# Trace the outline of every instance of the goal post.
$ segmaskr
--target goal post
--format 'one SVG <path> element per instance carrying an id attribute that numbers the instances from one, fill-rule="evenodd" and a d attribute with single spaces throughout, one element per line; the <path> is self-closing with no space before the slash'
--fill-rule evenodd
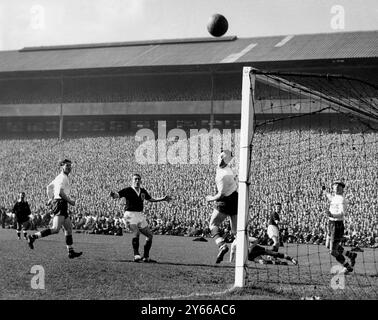
<path id="1" fill-rule="evenodd" d="M 240 143 L 239 147 L 238 193 L 239 191 L 236 243 L 235 275 L 233 288 L 244 288 L 252 281 L 256 287 L 260 282 L 263 288 L 274 289 L 278 286 L 299 296 L 316 293 L 323 297 L 329 297 L 335 294 L 328 280 L 340 265 L 336 259 L 330 256 L 325 244 L 328 233 L 328 202 L 324 195 L 324 190 L 331 190 L 335 181 L 342 181 L 347 185 L 344 198 L 348 201 L 346 223 L 343 246 L 352 248 L 360 245 L 378 247 L 378 234 L 376 228 L 377 197 L 375 188 L 378 169 L 378 85 L 363 80 L 341 75 L 261 71 L 251 67 L 244 67 L 242 75 Z M 252 273 L 248 271 L 248 256 L 249 236 L 257 237 L 260 245 L 267 247 L 272 244 L 267 234 L 267 219 L 276 211 L 275 204 L 280 204 L 279 249 L 280 256 L 273 255 L 269 249 L 253 261 L 257 263 Z M 339 296 L 350 297 L 373 296 L 365 292 L 364 279 L 373 275 L 376 270 L 376 250 L 367 250 L 358 254 L 359 260 L 354 274 L 356 281 L 349 284 Z M 372 281 L 365 285 L 374 291 L 377 287 L 376 282 Z M 274 265 L 288 265 L 280 268 Z"/>
<path id="2" fill-rule="evenodd" d="M 235 282 L 233 287 L 244 287 L 246 283 L 245 279 L 246 275 L 246 271 L 245 269 L 247 256 L 248 242 L 247 226 L 248 224 L 249 200 L 249 178 L 249 166 L 251 162 L 250 158 L 251 154 L 250 150 L 253 133 L 254 119 L 254 99 L 255 77 L 251 67 L 243 67 L 242 86 L 241 122 L 240 139 L 240 147 L 239 180 L 238 193 L 239 191 L 238 206 L 237 233 L 236 240 Z"/>

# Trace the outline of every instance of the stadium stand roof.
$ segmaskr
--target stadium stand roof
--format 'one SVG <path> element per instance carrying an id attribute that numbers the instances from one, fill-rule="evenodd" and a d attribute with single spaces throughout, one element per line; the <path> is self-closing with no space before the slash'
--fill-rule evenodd
<path id="1" fill-rule="evenodd" d="M 238 38 L 234 36 L 215 38 L 204 38 L 180 39 L 132 42 L 38 47 L 27 47 L 17 51 L 0 51 L 0 72 L 16 72 L 111 68 L 145 67 L 195 65 L 203 65 L 262 62 L 337 59 L 347 59 L 378 58 L 378 30 L 376 31 L 345 32 L 331 33 L 277 36 L 250 38 Z"/>

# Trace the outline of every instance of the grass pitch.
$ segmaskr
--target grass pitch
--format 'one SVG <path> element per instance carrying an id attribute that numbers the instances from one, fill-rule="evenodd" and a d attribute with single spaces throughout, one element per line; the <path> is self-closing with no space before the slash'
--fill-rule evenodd
<path id="1" fill-rule="evenodd" d="M 63 233 L 37 240 L 34 250 L 29 249 L 26 240 L 17 240 L 15 230 L 0 229 L 0 299 L 61 299 L 119 299 L 123 300 L 138 299 L 239 299 L 300 299 L 304 297 L 318 297 L 322 299 L 378 299 L 378 278 L 376 249 L 365 249 L 359 255 L 354 273 L 346 276 L 337 283 L 344 289 L 332 289 L 331 282 L 335 275 L 331 273 L 332 265 L 338 265 L 323 246 L 309 245 L 287 245 L 279 250 L 299 259 L 299 265 L 262 265 L 252 262 L 248 263 L 248 284 L 246 288 L 230 291 L 234 281 L 234 264 L 228 262 L 229 254 L 219 266 L 214 263 L 218 249 L 211 238 L 208 242 L 199 242 L 190 237 L 155 236 L 150 256 L 159 262 L 149 264 L 132 262 L 131 235 L 127 234 L 121 237 L 98 235 L 74 234 L 74 246 L 76 250 L 85 252 L 82 257 L 71 260 L 67 257 Z M 30 272 L 34 265 L 41 265 L 45 271 L 45 289 L 32 289 L 31 282 L 35 274 Z M 141 252 L 143 252 L 144 237 L 141 237 Z"/>

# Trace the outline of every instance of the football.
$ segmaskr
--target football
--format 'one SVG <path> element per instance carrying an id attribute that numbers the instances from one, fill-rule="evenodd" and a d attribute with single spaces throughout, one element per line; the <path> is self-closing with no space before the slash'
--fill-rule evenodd
<path id="1" fill-rule="evenodd" d="M 224 35 L 227 31 L 228 29 L 228 22 L 226 18 L 223 15 L 219 14 L 213 14 L 209 19 L 207 26 L 208 31 L 212 36 L 216 37 L 220 37 Z"/>

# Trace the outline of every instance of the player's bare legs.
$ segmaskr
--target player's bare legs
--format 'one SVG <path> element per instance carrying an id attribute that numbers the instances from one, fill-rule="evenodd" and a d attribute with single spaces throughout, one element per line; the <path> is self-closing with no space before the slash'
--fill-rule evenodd
<path id="1" fill-rule="evenodd" d="M 73 248 L 72 226 L 72 223 L 70 218 L 68 217 L 66 217 L 63 222 L 63 224 L 62 226 L 65 232 L 65 237 L 68 254 L 69 258 L 74 258 L 78 257 L 82 255 L 82 252 L 75 252 Z"/>
<path id="2" fill-rule="evenodd" d="M 272 250 L 266 249 L 265 250 L 265 255 L 266 255 L 270 256 L 274 258 L 285 259 L 292 262 L 295 265 L 299 264 L 298 263 L 298 261 L 290 256 L 286 254 L 277 252 Z"/>
<path id="3" fill-rule="evenodd" d="M 26 228 L 26 224 L 27 224 L 26 222 L 22 223 L 17 222 L 17 225 L 16 230 L 17 236 L 20 241 L 21 237 L 21 231 L 22 231 L 24 239 L 27 240 L 28 240 Z"/>
<path id="4" fill-rule="evenodd" d="M 272 247 L 272 251 L 277 252 L 279 251 L 280 241 L 279 243 L 279 238 L 276 236 L 272 236 L 273 245 Z"/>
<path id="5" fill-rule="evenodd" d="M 49 236 L 49 235 L 58 233 L 60 230 L 63 224 L 65 217 L 60 215 L 57 215 L 53 217 L 53 223 L 51 228 L 47 228 L 30 236 L 28 240 L 29 246 L 32 249 L 34 249 L 34 243 L 37 239 Z"/>
<path id="6" fill-rule="evenodd" d="M 351 272 L 353 271 L 353 267 L 355 264 L 355 262 L 357 255 L 356 253 L 350 251 L 346 251 L 345 254 L 350 260 L 350 265 L 346 260 L 344 254 L 344 249 L 341 245 L 340 243 L 335 243 L 330 251 L 331 255 L 334 256 L 337 261 L 338 262 L 343 265 L 345 269 L 344 270 L 343 272 Z"/>
<path id="7" fill-rule="evenodd" d="M 220 263 L 223 259 L 224 255 L 228 252 L 229 249 L 226 243 L 225 244 L 225 239 L 220 235 L 220 231 L 219 228 L 222 222 L 226 219 L 227 215 L 223 213 L 221 213 L 216 209 L 214 209 L 211 217 L 209 225 L 211 233 L 212 236 L 219 249 L 219 252 L 216 261 L 216 263 Z"/>
<path id="8" fill-rule="evenodd" d="M 149 258 L 149 253 L 152 245 L 153 235 L 149 227 L 144 227 L 146 228 L 140 228 L 139 230 L 145 237 L 146 235 L 146 241 L 144 247 L 144 252 L 143 259 L 142 257 L 143 262 L 157 262 Z"/>
<path id="9" fill-rule="evenodd" d="M 28 237 L 28 241 L 30 249 L 34 249 L 34 243 L 37 239 L 49 236 L 50 235 L 59 233 L 60 229 L 63 227 L 65 231 L 66 244 L 69 258 L 73 258 L 81 256 L 83 252 L 75 252 L 73 248 L 72 225 L 70 217 L 65 217 L 61 215 L 53 216 L 53 223 L 51 228 L 47 228 Z"/>
<path id="10" fill-rule="evenodd" d="M 142 258 L 139 252 L 139 244 L 140 232 L 138 227 L 137 224 L 129 224 L 129 228 L 132 233 L 132 244 L 134 255 L 134 260 L 135 262 L 139 262 L 143 259 Z"/>

